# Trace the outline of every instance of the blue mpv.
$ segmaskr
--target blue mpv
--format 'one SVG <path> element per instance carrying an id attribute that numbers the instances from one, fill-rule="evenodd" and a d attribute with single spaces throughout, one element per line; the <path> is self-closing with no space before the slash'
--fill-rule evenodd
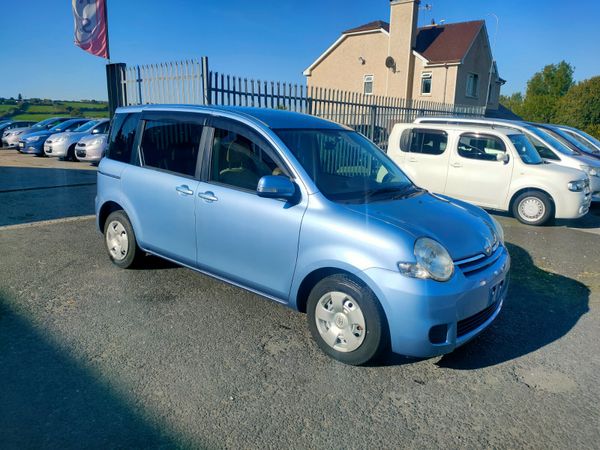
<path id="1" fill-rule="evenodd" d="M 407 356 L 428 357 L 448 353 L 483 331 L 500 313 L 508 286 L 509 257 L 500 225 L 480 208 L 456 200 L 432 194 L 416 186 L 377 146 L 352 129 L 314 117 L 285 111 L 248 108 L 156 105 L 120 108 L 113 119 L 107 153 L 98 166 L 97 223 L 112 262 L 123 269 L 140 263 L 148 252 L 280 302 L 307 314 L 309 329 L 320 348 L 331 357 L 348 364 L 364 364 L 388 350 Z"/>

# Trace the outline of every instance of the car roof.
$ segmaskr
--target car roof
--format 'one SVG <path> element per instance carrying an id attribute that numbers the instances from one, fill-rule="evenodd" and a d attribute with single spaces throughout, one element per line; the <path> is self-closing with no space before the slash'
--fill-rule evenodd
<path id="1" fill-rule="evenodd" d="M 290 111 L 264 108 L 231 106 L 212 106 L 190 105 L 145 105 L 143 106 L 133 106 L 118 108 L 117 113 L 149 111 L 170 111 L 193 112 L 212 114 L 226 113 L 233 116 L 251 121 L 257 124 L 273 129 L 332 129 L 349 130 L 349 128 L 331 121 L 305 114 Z"/>
<path id="2" fill-rule="evenodd" d="M 522 134 L 522 132 L 517 129 L 508 127 L 499 126 L 491 127 L 488 125 L 482 125 L 474 123 L 472 124 L 450 124 L 428 123 L 408 123 L 407 126 L 419 127 L 420 128 L 444 130 L 448 130 L 464 132 L 468 132 L 485 133 L 496 132 L 507 135 Z"/>

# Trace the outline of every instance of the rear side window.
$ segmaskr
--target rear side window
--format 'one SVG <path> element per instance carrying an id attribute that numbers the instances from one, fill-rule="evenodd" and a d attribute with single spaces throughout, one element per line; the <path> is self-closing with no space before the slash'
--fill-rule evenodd
<path id="1" fill-rule="evenodd" d="M 439 155 L 443 154 L 447 147 L 448 137 L 444 131 L 438 130 L 411 129 L 404 132 L 401 139 L 401 150 L 416 153 L 432 155 Z"/>
<path id="2" fill-rule="evenodd" d="M 139 115 L 135 114 L 117 114 L 113 120 L 113 125 L 111 129 L 109 144 L 106 156 L 107 158 L 122 162 L 130 163 L 137 129 Z"/>
<path id="3" fill-rule="evenodd" d="M 145 124 L 140 146 L 144 166 L 155 168 L 187 176 L 195 176 L 196 166 L 203 126 L 196 122 L 168 120 L 147 120 Z"/>
<path id="4" fill-rule="evenodd" d="M 458 154 L 464 158 L 488 161 L 498 161 L 498 154 L 503 154 L 506 152 L 506 148 L 502 140 L 495 136 L 468 133 L 461 135 L 458 145 Z"/>

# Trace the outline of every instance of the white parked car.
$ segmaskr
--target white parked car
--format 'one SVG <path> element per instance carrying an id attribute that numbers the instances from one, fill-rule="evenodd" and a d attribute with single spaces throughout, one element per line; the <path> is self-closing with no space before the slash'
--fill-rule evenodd
<path id="1" fill-rule="evenodd" d="M 389 138 L 388 154 L 416 184 L 433 192 L 467 201 L 485 208 L 511 212 L 521 222 L 533 225 L 540 225 L 552 218 L 574 219 L 585 215 L 589 210 L 591 199 L 588 175 L 581 170 L 545 163 L 526 136 L 516 129 L 472 125 L 432 124 L 396 124 Z"/>
<path id="2" fill-rule="evenodd" d="M 86 136 L 77 143 L 75 149 L 75 155 L 79 161 L 86 161 L 96 165 L 101 159 L 103 157 L 106 150 L 108 134 L 96 134 Z"/>
<path id="3" fill-rule="evenodd" d="M 490 127 L 506 127 L 518 130 L 527 136 L 543 159 L 551 163 L 582 170 L 587 173 L 590 179 L 590 188 L 592 192 L 592 201 L 600 201 L 600 160 L 570 148 L 543 129 L 526 122 L 497 119 L 477 118 L 442 117 L 423 117 L 415 120 L 415 123 L 429 123 L 467 125 L 478 125 Z"/>
<path id="4" fill-rule="evenodd" d="M 64 132 L 51 135 L 44 143 L 44 152 L 47 156 L 68 159 L 75 161 L 78 159 L 75 154 L 75 148 L 80 139 L 89 135 L 98 135 L 106 133 L 110 124 L 110 119 L 100 119 L 98 120 L 90 120 L 71 132 Z"/>

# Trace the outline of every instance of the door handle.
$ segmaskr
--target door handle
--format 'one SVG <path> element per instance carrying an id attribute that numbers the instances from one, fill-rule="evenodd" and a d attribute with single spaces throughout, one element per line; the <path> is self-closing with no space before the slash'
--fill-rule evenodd
<path id="1" fill-rule="evenodd" d="M 412 157 L 410 157 L 409 160 L 409 162 L 418 162 L 418 160 L 416 158 Z"/>
<path id="2" fill-rule="evenodd" d="M 181 185 L 176 187 L 176 191 L 181 194 L 186 195 L 193 195 L 193 191 L 186 185 Z"/>
<path id="3" fill-rule="evenodd" d="M 462 167 L 462 164 L 458 163 L 454 162 L 456 163 L 451 163 L 450 165 L 455 168 L 458 168 Z"/>
<path id="4" fill-rule="evenodd" d="M 198 196 L 208 202 L 214 202 L 218 200 L 218 199 L 214 194 L 213 192 L 209 191 L 206 192 L 197 194 L 199 195 Z"/>

